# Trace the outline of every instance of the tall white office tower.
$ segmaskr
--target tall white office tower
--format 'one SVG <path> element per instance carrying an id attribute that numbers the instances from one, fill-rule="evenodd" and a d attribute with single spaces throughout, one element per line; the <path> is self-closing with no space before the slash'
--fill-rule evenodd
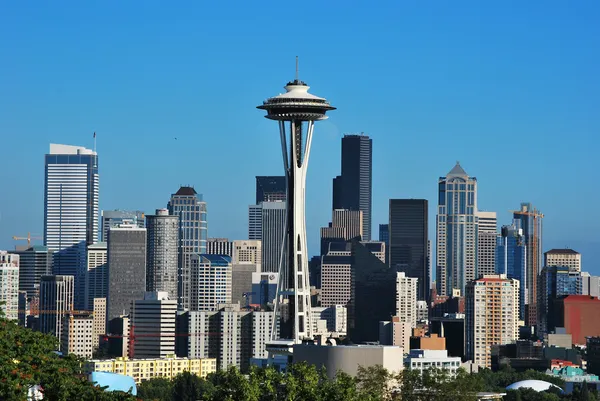
<path id="1" fill-rule="evenodd" d="M 304 339 L 311 339 L 312 335 L 310 290 L 306 233 L 305 206 L 306 176 L 315 121 L 327 119 L 326 112 L 334 109 L 327 100 L 308 93 L 309 86 L 298 79 L 296 68 L 296 79 L 285 86 L 286 93 L 265 100 L 258 108 L 267 111 L 266 118 L 277 121 L 279 126 L 284 168 L 287 186 L 287 198 L 286 207 L 287 215 L 285 235 L 281 253 L 287 257 L 287 265 L 281 262 L 278 292 L 275 305 L 275 316 L 280 319 L 280 336 L 273 330 L 273 341 L 269 350 L 271 355 L 285 355 L 290 357 L 294 344 L 300 343 Z M 266 250 L 263 237 L 263 255 Z"/>
<path id="2" fill-rule="evenodd" d="M 19 304 L 19 255 L 9 253 L 5 251 L 0 251 L 0 309 L 8 320 L 18 320 Z"/>
<path id="3" fill-rule="evenodd" d="M 477 250 L 477 241 L 478 227 L 476 218 L 477 204 L 477 181 L 475 177 L 470 177 L 458 162 L 445 177 L 440 177 L 438 184 L 439 198 L 437 220 L 437 270 L 436 281 L 438 295 L 450 295 L 454 289 L 459 289 L 463 295 L 467 283 L 476 278 Z"/>
<path id="4" fill-rule="evenodd" d="M 135 358 L 164 358 L 175 353 L 175 328 L 177 309 L 177 303 L 176 299 L 170 300 L 168 292 L 145 292 L 143 300 L 133 300 L 130 315 L 130 335 L 134 335 L 136 339 L 132 346 L 131 352 Z"/>
<path id="5" fill-rule="evenodd" d="M 40 284 L 40 300 L 39 304 L 40 314 L 40 322 L 39 326 L 42 333 L 55 335 L 61 344 L 61 339 L 63 323 L 63 319 L 73 311 L 74 301 L 74 276 L 50 275 L 48 276 L 42 276 Z"/>
<path id="6" fill-rule="evenodd" d="M 487 275 L 491 275 L 496 274 L 496 252 L 498 231 L 497 230 L 497 217 L 496 212 L 477 211 L 476 214 L 478 225 L 478 232 L 477 267 L 477 278 Z"/>
<path id="7" fill-rule="evenodd" d="M 167 209 L 157 209 L 155 215 L 146 216 L 147 246 L 146 288 L 148 292 L 167 292 L 170 299 L 177 300 L 178 276 L 178 257 L 179 229 L 178 216 L 170 215 Z"/>
<path id="8" fill-rule="evenodd" d="M 85 306 L 85 294 L 86 260 L 87 246 L 98 242 L 98 214 L 99 188 L 98 157 L 95 151 L 83 147 L 55 144 L 50 144 L 50 152 L 45 157 L 44 231 L 44 245 L 54 253 L 52 273 L 56 275 L 70 275 L 75 277 L 75 306 L 82 310 Z"/>

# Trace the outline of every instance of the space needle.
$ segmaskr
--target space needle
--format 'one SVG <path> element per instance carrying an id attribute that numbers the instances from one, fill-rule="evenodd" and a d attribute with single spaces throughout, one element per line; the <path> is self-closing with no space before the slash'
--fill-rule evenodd
<path id="1" fill-rule="evenodd" d="M 291 357 L 294 344 L 298 344 L 305 340 L 312 340 L 311 303 L 308 264 L 305 212 L 305 198 L 306 176 L 315 121 L 328 119 L 325 112 L 336 109 L 325 99 L 308 93 L 309 86 L 298 78 L 298 60 L 296 56 L 296 78 L 285 86 L 286 92 L 266 100 L 256 108 L 267 111 L 266 118 L 277 121 L 279 125 L 283 162 L 287 185 L 286 219 L 285 236 L 283 241 L 279 266 L 279 276 L 274 307 L 274 324 L 271 333 L 271 340 L 266 346 L 271 362 L 276 355 Z M 279 333 L 277 333 L 276 323 L 279 319 Z"/>

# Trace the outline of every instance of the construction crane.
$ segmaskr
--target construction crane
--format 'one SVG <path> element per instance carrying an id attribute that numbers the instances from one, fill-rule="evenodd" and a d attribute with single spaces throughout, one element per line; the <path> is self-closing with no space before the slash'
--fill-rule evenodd
<path id="1" fill-rule="evenodd" d="M 28 232 L 26 237 L 13 236 L 13 240 L 17 241 L 20 240 L 27 240 L 27 245 L 30 246 L 32 240 L 43 240 L 43 237 L 37 236 L 32 237 L 30 232 Z"/>

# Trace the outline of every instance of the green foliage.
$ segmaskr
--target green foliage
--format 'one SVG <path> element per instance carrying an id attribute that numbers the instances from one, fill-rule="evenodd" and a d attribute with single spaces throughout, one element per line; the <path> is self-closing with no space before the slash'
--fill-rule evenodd
<path id="1" fill-rule="evenodd" d="M 145 400 L 158 401 L 171 401 L 173 392 L 173 381 L 163 378 L 154 378 L 143 382 L 138 386 L 137 393 L 138 397 Z"/>
<path id="2" fill-rule="evenodd" d="M 118 392 L 106 392 L 102 389 L 89 383 L 86 377 L 82 375 L 80 367 L 83 360 L 72 355 L 65 357 L 58 356 L 54 351 L 58 345 L 54 337 L 17 326 L 14 322 L 0 317 L 0 400 L 25 400 L 29 388 L 35 385 L 40 385 L 43 389 L 44 399 L 48 401 L 91 400 L 95 401 L 128 400 L 136 400 L 132 395 Z"/>

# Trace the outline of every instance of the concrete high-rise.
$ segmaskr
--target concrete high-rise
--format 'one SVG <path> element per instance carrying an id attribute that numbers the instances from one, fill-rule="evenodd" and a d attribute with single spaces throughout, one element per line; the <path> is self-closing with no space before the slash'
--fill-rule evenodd
<path id="1" fill-rule="evenodd" d="M 217 255 L 201 254 L 201 255 L 191 255 L 191 278 L 192 298 L 190 306 L 192 311 L 217 311 L 220 304 L 231 304 L 232 292 L 232 274 L 231 257 L 223 255 Z"/>
<path id="2" fill-rule="evenodd" d="M 437 221 L 437 271 L 436 280 L 438 295 L 451 295 L 453 289 L 459 289 L 463 295 L 467 282 L 476 278 L 478 234 L 478 228 L 476 216 L 477 206 L 477 179 L 468 175 L 458 162 L 445 177 L 439 177 L 438 189 L 439 195 Z"/>
<path id="3" fill-rule="evenodd" d="M 108 289 L 108 260 L 107 253 L 108 251 L 106 242 L 100 242 L 89 246 L 88 245 L 87 258 L 87 272 L 85 294 L 86 301 L 85 310 L 92 310 L 95 298 L 106 298 Z"/>
<path id="4" fill-rule="evenodd" d="M 406 273 L 407 277 L 412 277 L 418 279 L 417 286 L 417 299 L 422 300 L 429 299 L 429 284 L 430 280 L 428 266 L 428 201 L 423 199 L 389 199 L 389 264 L 395 270 Z"/>
<path id="5" fill-rule="evenodd" d="M 48 251 L 47 247 L 38 245 L 19 247 L 14 251 L 10 252 L 19 256 L 19 291 L 26 291 L 28 300 L 35 296 L 39 296 L 39 287 L 42 275 L 50 275 L 52 272 L 52 252 Z"/>
<path id="6" fill-rule="evenodd" d="M 478 225 L 477 265 L 477 277 L 482 277 L 485 275 L 491 275 L 496 274 L 496 249 L 498 232 L 497 231 L 497 219 L 496 212 L 477 211 L 476 214 Z"/>
<path id="7" fill-rule="evenodd" d="M 308 93 L 309 87 L 297 77 L 285 86 L 286 93 L 265 100 L 258 108 L 267 111 L 266 118 L 278 121 L 287 189 L 285 236 L 280 255 L 285 255 L 288 264 L 281 264 L 279 292 L 275 304 L 275 314 L 280 324 L 280 338 L 276 338 L 273 330 L 273 346 L 270 350 L 270 355 L 282 354 L 290 356 L 294 345 L 306 338 L 312 338 L 311 311 L 311 301 L 306 233 L 305 206 L 306 176 L 315 121 L 327 119 L 326 112 L 334 109 L 327 100 Z M 266 255 L 266 239 L 263 235 L 263 255 Z M 267 272 L 267 267 L 263 262 L 263 270 Z"/>
<path id="8" fill-rule="evenodd" d="M 169 215 L 179 216 L 179 259 L 178 274 L 178 304 L 180 309 L 190 309 L 192 293 L 192 289 L 190 286 L 190 259 L 192 255 L 202 254 L 206 253 L 207 236 L 207 205 L 193 187 L 183 186 L 172 196 L 168 204 Z"/>
<path id="9" fill-rule="evenodd" d="M 111 227 L 108 232 L 108 251 L 107 255 L 108 261 L 107 312 L 107 322 L 128 313 L 132 302 L 143 298 L 146 288 L 146 280 L 147 234 L 145 228 L 140 228 L 134 225 L 123 224 L 117 227 Z"/>
<path id="10" fill-rule="evenodd" d="M 544 266 L 548 267 L 555 266 L 562 266 L 567 267 L 571 270 L 579 272 L 581 271 L 581 254 L 578 252 L 571 249 L 565 248 L 567 249 L 552 249 L 544 253 Z"/>
<path id="11" fill-rule="evenodd" d="M 528 298 L 527 307 L 525 313 L 526 325 L 535 326 L 537 322 L 537 296 L 538 290 L 537 286 L 538 276 L 543 266 L 542 227 L 543 214 L 529 203 L 521 203 L 520 210 L 513 212 L 513 221 L 517 229 L 522 229 L 525 242 L 527 249 L 527 272 L 526 277 L 528 293 Z"/>
<path id="12" fill-rule="evenodd" d="M 371 240 L 372 166 L 372 140 L 367 135 L 361 134 L 359 135 L 346 135 L 342 138 L 341 171 L 341 175 L 335 178 L 333 184 L 333 209 L 361 210 L 363 213 L 363 219 L 364 231 L 363 240 Z"/>
<path id="13" fill-rule="evenodd" d="M 103 210 L 101 213 L 101 228 L 102 232 L 101 241 L 107 242 L 109 228 L 118 226 L 122 224 L 132 224 L 141 228 L 145 228 L 145 216 L 143 212 L 139 211 L 113 210 Z"/>
<path id="14" fill-rule="evenodd" d="M 168 209 L 157 209 L 155 215 L 146 216 L 147 243 L 146 290 L 152 292 L 167 292 L 169 299 L 177 300 L 178 291 L 178 256 L 179 234 L 179 217 L 175 215 L 169 215 Z"/>
<path id="15" fill-rule="evenodd" d="M 409 323 L 412 328 L 416 327 L 417 321 L 417 293 L 418 279 L 416 278 L 407 276 L 404 272 L 398 272 L 396 280 L 396 315 L 399 319 L 400 322 Z"/>
<path id="16" fill-rule="evenodd" d="M 4 251 L 0 251 L 0 309 L 4 314 L 6 319 L 17 321 L 19 315 L 19 255 L 14 254 Z"/>
<path id="17" fill-rule="evenodd" d="M 131 324 L 130 331 L 136 338 L 132 352 L 134 358 L 164 358 L 175 353 L 175 328 L 177 309 L 177 303 L 176 299 L 170 299 L 168 292 L 145 292 L 143 299 L 133 301 L 131 310 L 130 319 Z"/>
<path id="18" fill-rule="evenodd" d="M 237 240 L 232 242 L 232 264 L 252 264 L 257 265 L 258 270 L 256 271 L 261 271 L 262 251 L 262 242 L 259 240 Z"/>
<path id="19" fill-rule="evenodd" d="M 86 359 L 91 359 L 93 352 L 93 317 L 89 315 L 77 315 L 69 314 L 64 316 L 61 337 L 61 351 L 64 355 L 73 354 Z"/>
<path id="20" fill-rule="evenodd" d="M 519 293 L 519 281 L 512 279 L 508 279 L 503 275 L 488 275 L 468 283 L 466 288 L 465 323 L 465 333 L 466 357 L 480 367 L 491 368 L 491 345 L 500 345 L 512 343 L 518 339 Z"/>
<path id="21" fill-rule="evenodd" d="M 55 335 L 61 344 L 61 337 L 64 317 L 69 315 L 74 309 L 74 276 L 50 275 L 48 276 L 42 276 L 40 284 L 40 303 L 39 301 L 40 317 L 39 328 L 42 333 Z"/>
<path id="22" fill-rule="evenodd" d="M 286 178 L 285 176 L 256 176 L 256 204 L 258 205 L 262 202 L 285 201 L 287 197 L 286 195 L 287 191 Z"/>
<path id="23" fill-rule="evenodd" d="M 106 333 L 106 298 L 95 298 L 93 301 L 93 322 L 92 345 L 93 349 L 97 348 L 99 344 L 99 336 Z"/>
<path id="24" fill-rule="evenodd" d="M 50 152 L 45 157 L 44 225 L 44 244 L 50 251 L 54 252 L 53 269 L 53 274 L 60 275 L 71 275 L 75 277 L 75 303 L 78 308 L 83 308 L 85 304 L 85 286 L 87 245 L 98 242 L 99 193 L 98 157 L 95 151 L 83 147 L 55 144 L 50 144 Z"/>
<path id="25" fill-rule="evenodd" d="M 363 234 L 363 213 L 359 210 L 354 210 L 334 209 L 332 215 L 332 222 L 326 227 L 322 227 L 320 231 L 321 237 L 321 255 L 325 255 L 328 251 L 328 247 L 331 242 L 342 242 L 354 239 L 362 240 Z"/>
<path id="26" fill-rule="evenodd" d="M 223 255 L 232 256 L 233 252 L 233 242 L 226 238 L 208 238 L 207 243 L 207 248 L 206 253 L 208 254 Z"/>
<path id="27" fill-rule="evenodd" d="M 497 238 L 497 244 L 496 261 L 497 273 L 506 275 L 508 279 L 514 279 L 518 280 L 520 284 L 519 307 L 520 319 L 523 320 L 526 307 L 528 301 L 527 272 L 527 254 L 525 240 L 523 236 L 522 229 L 517 229 L 515 225 L 503 226 L 500 234 Z"/>

